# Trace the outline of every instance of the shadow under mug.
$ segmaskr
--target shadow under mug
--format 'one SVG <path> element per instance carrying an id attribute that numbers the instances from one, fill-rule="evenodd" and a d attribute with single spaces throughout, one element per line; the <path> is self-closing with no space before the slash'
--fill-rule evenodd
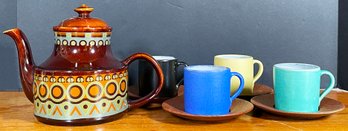
<path id="1" fill-rule="evenodd" d="M 178 67 L 181 66 L 188 66 L 185 62 L 179 61 L 174 57 L 170 56 L 153 56 L 154 59 L 158 62 L 162 69 L 164 77 L 164 81 L 161 92 L 159 94 L 156 98 L 151 101 L 152 103 L 157 102 L 162 102 L 167 99 L 174 97 L 178 95 L 178 87 L 182 84 L 183 80 L 182 75 L 183 73 L 178 71 Z M 138 81 L 139 85 L 139 94 L 140 96 L 144 96 L 151 92 L 153 90 L 154 90 L 158 82 L 158 79 L 155 71 L 148 62 L 144 61 L 139 61 L 138 71 L 139 73 L 139 77 Z"/>
<path id="2" fill-rule="evenodd" d="M 273 68 L 274 90 L 275 98 L 274 96 L 275 102 L 275 108 L 279 110 L 290 112 L 317 112 L 321 101 L 333 88 L 335 84 L 335 79 L 331 72 L 325 70 L 321 70 L 319 66 L 314 65 L 310 64 L 298 63 L 281 63 L 279 64 L 275 64 Z M 329 76 L 330 80 L 329 86 L 320 94 L 320 90 L 321 76 L 325 74 Z"/>
<path id="3" fill-rule="evenodd" d="M 184 68 L 184 82 L 185 80 L 184 87 L 185 85 L 184 92 L 184 108 L 185 112 L 192 114 L 199 115 L 223 115 L 228 114 L 233 100 L 242 92 L 244 85 L 244 80 L 242 75 L 236 72 L 231 72 L 229 68 L 221 66 L 205 65 L 197 65 L 193 66 L 189 66 Z M 234 75 L 240 80 L 240 84 L 238 88 L 234 94 L 230 95 L 230 80 Z"/>

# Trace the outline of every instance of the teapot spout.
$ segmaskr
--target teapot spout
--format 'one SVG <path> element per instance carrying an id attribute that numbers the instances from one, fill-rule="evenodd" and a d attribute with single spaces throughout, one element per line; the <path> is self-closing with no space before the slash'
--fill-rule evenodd
<path id="1" fill-rule="evenodd" d="M 7 30 L 3 32 L 5 34 L 10 36 L 14 41 L 16 45 L 18 54 L 19 65 L 20 77 L 23 90 L 27 98 L 32 102 L 33 102 L 33 87 L 34 75 L 35 63 L 34 63 L 30 47 L 29 43 L 24 33 L 18 28 L 12 28 L 14 29 Z"/>

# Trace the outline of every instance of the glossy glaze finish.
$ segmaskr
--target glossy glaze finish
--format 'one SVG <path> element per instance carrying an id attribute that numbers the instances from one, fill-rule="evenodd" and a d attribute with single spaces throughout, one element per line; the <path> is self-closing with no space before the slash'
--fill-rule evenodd
<path id="1" fill-rule="evenodd" d="M 53 27 L 55 39 L 55 43 L 54 50 L 50 57 L 43 63 L 39 67 L 39 68 L 51 70 L 93 70 L 101 69 L 102 70 L 117 69 L 122 68 L 121 62 L 118 61 L 113 55 L 111 48 L 111 34 L 112 28 L 104 21 L 100 19 L 92 17 L 90 14 L 94 9 L 84 4 L 74 10 L 78 13 L 78 16 L 64 20 L 57 25 Z"/>
<path id="2" fill-rule="evenodd" d="M 86 4 L 82 4 L 81 6 L 73 10 L 78 13 L 78 16 L 76 17 L 70 18 L 63 21 L 59 24 L 58 25 L 53 27 L 53 30 L 56 32 L 111 32 L 112 28 L 104 21 L 100 19 L 90 17 L 90 13 L 95 9 L 90 7 L 89 8 Z"/>
<path id="3" fill-rule="evenodd" d="M 54 49 L 50 57 L 40 65 L 36 66 L 34 63 L 29 45 L 24 33 L 17 28 L 3 32 L 13 38 L 18 49 L 18 54 L 20 66 L 20 75 L 24 91 L 28 99 L 34 103 L 34 115 L 43 123 L 59 125 L 70 125 L 93 124 L 99 123 L 115 119 L 128 110 L 144 105 L 156 96 L 160 91 L 162 87 L 164 78 L 161 68 L 154 58 L 145 53 L 138 53 L 134 54 L 122 61 L 118 61 L 112 54 L 111 47 L 111 28 L 102 20 L 94 18 L 89 15 L 94 9 L 84 4 L 74 10 L 79 14 L 79 16 L 65 20 L 53 28 L 55 37 L 55 42 Z M 158 77 L 157 88 L 145 96 L 137 100 L 127 101 L 128 79 L 128 65 L 138 59 L 143 59 L 148 62 L 155 70 Z"/>
<path id="4" fill-rule="evenodd" d="M 81 74 L 80 75 L 72 73 L 53 73 L 47 70 L 39 69 L 35 71 L 33 88 L 34 96 L 34 114 L 39 117 L 60 120 L 70 120 L 94 118 L 105 117 L 111 116 L 122 112 L 128 109 L 127 99 L 127 95 L 128 73 L 126 69 L 116 70 L 102 70 L 97 73 L 93 72 Z"/>
<path id="5" fill-rule="evenodd" d="M 4 34 L 8 35 L 15 41 L 17 49 L 18 55 L 19 67 L 21 82 L 23 90 L 24 91 L 26 96 L 29 100 L 29 101 L 33 102 L 33 90 L 32 88 L 34 77 L 33 77 L 35 65 L 32 55 L 29 43 L 25 35 L 20 29 L 16 28 L 10 30 L 4 31 Z"/>
<path id="6" fill-rule="evenodd" d="M 87 71 L 101 69 L 101 70 L 116 69 L 122 68 L 121 62 L 116 59 L 113 55 L 111 48 L 111 45 L 101 46 L 67 46 L 54 44 L 54 51 L 49 58 L 40 65 L 38 67 L 42 69 L 53 70 L 74 70 Z"/>
<path id="7" fill-rule="evenodd" d="M 144 97 L 141 98 L 137 100 L 132 100 L 128 102 L 129 104 L 129 108 L 132 109 L 137 108 L 141 106 L 146 104 L 147 103 L 152 99 L 156 97 L 160 92 L 162 88 L 164 81 L 164 76 L 162 70 L 160 66 L 155 59 L 150 56 L 150 55 L 143 53 L 139 53 L 137 54 L 131 55 L 131 56 L 125 59 L 122 63 L 127 66 L 124 68 L 128 68 L 128 65 L 135 60 L 139 59 L 143 59 L 150 63 L 156 71 L 156 73 L 158 77 L 159 80 L 158 81 L 157 88 Z"/>
<path id="8" fill-rule="evenodd" d="M 160 65 L 163 71 L 164 76 L 165 80 L 163 85 L 162 90 L 158 96 L 156 98 L 158 102 L 162 102 L 167 99 L 174 97 L 178 95 L 178 87 L 179 87 L 181 83 L 182 85 L 183 77 L 179 77 L 179 73 L 180 73 L 178 69 L 179 66 L 189 66 L 184 62 L 178 61 L 176 58 L 168 56 L 153 56 L 157 61 Z M 144 96 L 146 95 L 153 90 L 154 90 L 158 82 L 156 72 L 151 66 L 148 62 L 141 60 L 143 61 L 139 61 L 138 71 L 139 73 L 139 77 L 138 81 L 139 85 L 139 94 L 140 96 Z M 159 59 L 159 57 L 169 57 L 166 59 Z"/>
<path id="9" fill-rule="evenodd" d="M 39 116 L 35 116 L 37 120 L 43 123 L 51 125 L 66 126 L 77 126 L 90 125 L 99 124 L 107 122 L 110 122 L 118 119 L 122 117 L 126 112 L 123 112 L 110 116 L 94 118 L 89 118 L 74 120 L 65 121 L 63 120 L 57 120 L 45 118 Z"/>

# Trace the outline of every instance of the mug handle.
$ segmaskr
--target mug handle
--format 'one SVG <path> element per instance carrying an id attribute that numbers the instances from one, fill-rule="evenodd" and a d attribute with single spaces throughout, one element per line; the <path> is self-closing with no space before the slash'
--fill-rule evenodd
<path id="1" fill-rule="evenodd" d="M 152 99 L 159 94 L 162 88 L 164 80 L 164 76 L 162 70 L 162 69 L 158 63 L 153 57 L 148 54 L 144 53 L 136 53 L 127 58 L 122 62 L 124 65 L 123 69 L 124 68 L 128 68 L 128 65 L 134 61 L 135 60 L 139 59 L 143 59 L 150 63 L 154 68 L 158 77 L 158 81 L 156 89 L 151 92 L 147 95 L 143 97 L 136 100 L 130 100 L 128 101 L 129 107 L 130 110 L 136 108 L 137 108 L 146 104 Z"/>
<path id="2" fill-rule="evenodd" d="M 232 105 L 232 102 L 236 97 L 240 95 L 244 87 L 244 79 L 242 75 L 240 73 L 236 72 L 231 72 L 231 79 L 233 76 L 237 76 L 240 81 L 240 84 L 238 88 L 235 92 L 230 98 L 230 101 Z"/>
<path id="3" fill-rule="evenodd" d="M 263 72 L 263 65 L 261 61 L 255 59 L 254 62 L 254 64 L 257 64 L 259 66 L 257 74 L 254 76 L 253 83 L 255 83 L 261 76 Z"/>
<path id="4" fill-rule="evenodd" d="M 179 66 L 183 65 L 185 67 L 190 66 L 186 63 L 181 61 L 178 61 L 176 65 L 176 68 Z M 176 85 L 177 90 L 181 84 L 182 85 L 184 78 L 182 78 Z"/>
<path id="5" fill-rule="evenodd" d="M 319 99 L 319 104 L 323 98 L 332 90 L 335 84 L 335 78 L 332 73 L 326 70 L 321 70 L 321 76 L 324 75 L 328 75 L 330 79 L 330 83 L 328 87 L 321 93 Z"/>

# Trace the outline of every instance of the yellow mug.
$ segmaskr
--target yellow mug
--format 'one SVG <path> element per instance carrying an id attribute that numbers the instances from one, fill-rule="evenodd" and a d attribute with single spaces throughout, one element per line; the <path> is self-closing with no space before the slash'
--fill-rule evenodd
<path id="1" fill-rule="evenodd" d="M 263 72 L 263 65 L 260 61 L 255 59 L 251 56 L 235 54 L 225 54 L 221 55 L 218 55 L 214 57 L 214 65 L 220 66 L 224 66 L 230 68 L 231 70 L 232 71 L 240 73 L 244 78 L 244 87 L 243 91 L 241 95 L 252 95 L 253 93 L 254 83 L 259 79 Z M 233 77 L 231 80 L 231 93 L 233 93 L 239 86 L 239 81 L 237 78 Z M 260 67 L 256 75 L 254 77 L 254 64 L 256 64 Z"/>

